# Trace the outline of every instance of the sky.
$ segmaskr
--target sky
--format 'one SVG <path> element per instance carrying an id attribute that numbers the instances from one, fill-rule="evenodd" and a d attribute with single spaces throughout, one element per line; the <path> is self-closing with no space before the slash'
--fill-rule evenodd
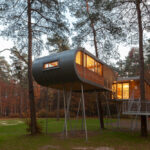
<path id="1" fill-rule="evenodd" d="M 0 51 L 4 49 L 8 49 L 13 47 L 14 46 L 12 41 L 10 40 L 2 39 L 4 38 L 0 37 Z M 121 59 L 125 59 L 125 56 L 127 56 L 130 49 L 130 46 L 127 47 L 127 46 L 120 45 L 119 48 L 119 54 L 120 52 Z M 0 56 L 4 56 L 6 60 L 10 63 L 11 63 L 11 61 L 9 57 L 10 56 L 10 52 L 9 51 L 5 51 L 1 53 L 0 52 Z M 86 44 L 85 46 L 85 50 L 86 49 L 93 54 L 94 54 L 94 50 L 93 47 L 89 46 L 91 45 Z M 44 56 L 48 54 L 47 52 L 43 52 L 42 56 Z"/>
<path id="2" fill-rule="evenodd" d="M 13 47 L 13 42 L 9 40 L 9 41 L 5 39 L 4 40 L 1 36 L 0 39 L 0 51 L 5 49 L 9 49 Z M 0 56 L 4 56 L 6 60 L 10 63 L 9 54 L 10 56 L 10 51 L 5 51 L 1 53 L 0 52 Z"/>

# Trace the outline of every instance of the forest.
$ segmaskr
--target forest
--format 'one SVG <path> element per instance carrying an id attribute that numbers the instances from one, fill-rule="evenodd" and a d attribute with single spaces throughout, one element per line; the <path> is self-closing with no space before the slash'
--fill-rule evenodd
<path id="1" fill-rule="evenodd" d="M 141 99 L 145 100 L 144 87 L 144 76 L 148 71 L 150 74 L 150 3 L 146 0 L 82 0 L 84 1 L 78 0 L 25 0 L 1 0 L 0 5 L 0 36 L 8 40 L 13 41 L 14 45 L 11 49 L 0 49 L 0 65 L 0 117 L 31 118 L 31 134 L 33 135 L 39 132 L 37 126 L 37 117 L 51 117 L 59 119 L 60 117 L 64 117 L 63 100 L 62 91 L 55 89 L 39 86 L 34 80 L 32 76 L 32 62 L 43 55 L 44 53 L 49 54 L 56 53 L 81 47 L 89 44 L 92 49 L 94 55 L 114 69 L 118 76 L 129 77 L 140 76 L 140 85 Z M 97 116 L 96 104 L 92 94 L 90 93 L 86 93 L 86 105 L 85 103 L 86 115 L 89 117 L 93 117 Z M 78 94 L 73 94 L 72 99 L 71 112 L 71 116 L 75 118 L 78 107 L 79 99 Z M 123 60 L 121 57 L 122 50 L 118 50 L 119 45 L 130 46 L 130 50 L 127 55 Z M 10 51 L 10 62 L 3 55 L 5 51 Z M 141 116 L 142 122 L 145 122 L 146 118 Z M 142 127 L 143 131 L 143 135 L 147 135 L 146 131 Z M 103 101 L 102 104 L 105 110 L 105 104 Z"/>

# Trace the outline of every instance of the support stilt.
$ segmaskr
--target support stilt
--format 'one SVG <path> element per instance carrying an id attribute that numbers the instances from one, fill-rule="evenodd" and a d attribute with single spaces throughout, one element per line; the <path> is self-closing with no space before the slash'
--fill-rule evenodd
<path id="1" fill-rule="evenodd" d="M 46 94 L 46 110 L 47 114 L 46 119 L 46 126 L 45 133 L 48 134 L 48 89 L 47 87 Z"/>
<path id="2" fill-rule="evenodd" d="M 120 104 L 117 104 L 117 127 L 120 128 Z"/>
<path id="3" fill-rule="evenodd" d="M 80 109 L 81 101 L 82 98 L 80 98 L 79 105 L 78 104 L 78 109 L 76 119 L 78 119 Z"/>
<path id="4" fill-rule="evenodd" d="M 64 103 L 64 107 L 65 121 L 64 128 L 65 136 L 67 137 L 68 136 L 67 127 L 67 117 L 66 104 L 66 89 L 63 90 Z"/>
<path id="5" fill-rule="evenodd" d="M 99 117 L 100 119 L 100 112 L 99 107 L 98 96 L 98 92 L 96 92 L 96 100 L 97 110 L 99 122 L 100 128 L 101 131 L 101 123 Z"/>
<path id="6" fill-rule="evenodd" d="M 76 119 L 76 125 L 78 120 L 80 109 L 81 103 L 82 99 L 81 101 L 82 98 L 80 98 L 80 99 L 77 112 Z M 77 129 L 77 126 L 75 126 L 75 129 Z"/>
<path id="7" fill-rule="evenodd" d="M 111 125 L 113 123 L 109 123 L 109 118 L 110 119 L 111 118 L 111 114 L 108 100 L 108 93 L 106 91 L 105 96 L 106 100 L 107 112 L 107 127 L 108 125 L 109 124 Z"/>
<path id="8" fill-rule="evenodd" d="M 57 114 L 56 118 L 57 116 L 57 121 L 59 121 L 60 117 L 60 113 L 59 115 L 60 111 L 59 113 L 60 109 L 60 91 L 58 89 L 57 94 L 58 94 L 57 101 Z"/>
<path id="9" fill-rule="evenodd" d="M 69 92 L 67 99 L 67 122 L 68 120 L 70 124 L 70 128 L 72 131 L 72 125 L 70 119 L 70 106 L 72 93 L 72 88 Z"/>
<path id="10" fill-rule="evenodd" d="M 84 120 L 85 130 L 86 142 L 88 140 L 87 129 L 86 120 L 85 109 L 85 105 L 84 96 L 83 85 L 81 83 L 81 91 L 82 97 L 81 95 L 82 99 L 82 103 L 83 113 Z"/>

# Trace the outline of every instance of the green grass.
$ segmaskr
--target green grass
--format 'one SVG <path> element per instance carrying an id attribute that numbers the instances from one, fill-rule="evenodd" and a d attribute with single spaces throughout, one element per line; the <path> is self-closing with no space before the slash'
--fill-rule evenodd
<path id="1" fill-rule="evenodd" d="M 0 150 L 52 150 L 52 148 L 41 148 L 47 145 L 59 146 L 58 147 L 58 149 L 63 150 L 70 150 L 74 147 L 80 146 L 93 147 L 108 146 L 113 148 L 116 150 L 149 150 L 150 148 L 150 138 L 144 138 L 140 137 L 139 133 L 128 132 L 116 130 L 105 129 L 103 132 L 99 130 L 99 123 L 98 119 L 87 119 L 87 125 L 89 133 L 88 141 L 87 143 L 83 137 L 74 137 L 64 138 L 57 133 L 59 133 L 63 131 L 64 120 L 62 118 L 60 121 L 56 121 L 56 119 L 48 119 L 48 133 L 52 133 L 51 134 L 45 135 L 44 133 L 46 129 L 45 126 L 45 119 L 40 119 L 38 120 L 39 124 L 41 124 L 43 130 L 43 134 L 35 136 L 31 136 L 27 135 L 26 129 L 26 125 L 23 121 L 22 123 L 16 124 L 16 122 L 20 121 L 19 119 L 9 119 L 7 120 L 0 120 Z M 71 121 L 74 129 L 81 129 L 81 119 L 77 122 L 74 120 Z M 110 121 L 114 121 L 116 120 L 112 120 Z M 17 125 L 12 125 L 15 124 Z"/>

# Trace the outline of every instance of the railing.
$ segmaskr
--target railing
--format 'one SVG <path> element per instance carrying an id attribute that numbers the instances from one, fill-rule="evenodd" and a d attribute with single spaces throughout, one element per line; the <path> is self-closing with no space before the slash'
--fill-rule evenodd
<path id="1" fill-rule="evenodd" d="M 134 100 L 131 100 L 123 102 L 122 107 L 122 112 L 123 114 L 134 115 L 150 115 L 150 103 L 149 101 L 145 101 L 141 102 L 140 100 L 135 101 L 137 100 L 132 101 Z"/>

